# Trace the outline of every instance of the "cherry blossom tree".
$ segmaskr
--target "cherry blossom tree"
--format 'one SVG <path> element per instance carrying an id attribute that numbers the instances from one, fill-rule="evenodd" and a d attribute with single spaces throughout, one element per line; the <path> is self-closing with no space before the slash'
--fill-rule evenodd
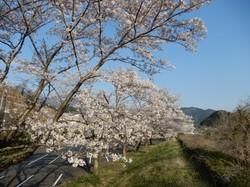
<path id="1" fill-rule="evenodd" d="M 86 94 L 86 91 L 81 94 L 77 96 L 77 107 L 81 113 L 84 118 L 93 118 L 94 121 L 100 119 L 98 120 L 105 121 L 109 125 L 108 132 L 114 131 L 114 134 L 112 140 L 113 141 L 121 143 L 123 151 L 122 153 L 125 158 L 126 156 L 127 143 L 133 145 L 137 141 L 145 139 L 148 139 L 151 133 L 152 129 L 147 127 L 146 122 L 148 119 L 141 114 L 136 111 L 134 107 L 135 102 L 143 99 L 141 95 L 148 90 L 154 85 L 148 81 L 144 81 L 140 80 L 136 72 L 130 69 L 128 70 L 119 69 L 118 71 L 112 71 L 108 74 L 104 75 L 104 80 L 108 83 L 112 85 L 113 91 L 111 92 L 104 91 L 102 90 L 95 94 L 93 93 L 91 94 L 93 102 L 96 102 L 100 104 L 101 109 L 94 110 L 93 106 L 97 106 L 94 104 L 89 105 L 86 99 L 90 96 Z M 85 114 L 84 111 L 88 111 Z M 97 129 L 99 128 L 93 127 L 91 127 Z M 88 112 L 90 113 L 88 116 Z M 97 95 L 94 97 L 92 96 Z"/>
<path id="2" fill-rule="evenodd" d="M 143 109 L 144 116 L 148 116 L 149 120 L 150 118 L 150 122 L 148 125 L 154 128 L 154 132 L 153 136 L 158 137 L 158 139 L 160 134 L 164 136 L 162 138 L 171 136 L 175 136 L 180 132 L 191 134 L 193 133 L 194 128 L 194 124 L 192 118 L 184 114 L 180 108 L 180 106 L 176 103 L 179 99 L 179 96 L 175 96 L 171 95 L 167 89 L 162 89 L 156 88 L 152 90 L 151 91 L 149 100 L 149 103 Z"/>
<path id="3" fill-rule="evenodd" d="M 109 145 L 115 142 L 122 144 L 122 154 L 126 159 L 127 144 L 136 145 L 137 142 L 144 141 L 148 141 L 154 135 L 164 134 L 166 136 L 176 136 L 178 132 L 193 133 L 194 128 L 194 124 L 190 117 L 189 117 L 184 114 L 176 103 L 179 97 L 170 95 L 166 89 L 159 89 L 151 82 L 147 80 L 141 80 L 137 73 L 132 69 L 125 70 L 123 69 L 118 70 L 114 70 L 109 73 L 104 75 L 104 81 L 112 85 L 109 89 L 109 92 L 102 90 L 95 93 L 87 90 L 84 90 L 77 95 L 77 102 L 76 106 L 84 121 L 88 125 L 91 130 L 89 131 L 92 137 L 100 137 L 100 132 L 102 135 L 102 140 L 106 140 Z"/>
<path id="4" fill-rule="evenodd" d="M 152 135 L 161 133 L 167 135 L 172 135 L 179 132 L 192 132 L 193 126 L 189 118 L 184 115 L 176 104 L 177 96 L 171 96 L 167 90 L 163 90 L 158 88 L 148 80 L 141 80 L 137 73 L 132 69 L 125 70 L 119 69 L 103 75 L 103 81 L 107 84 L 111 85 L 109 91 L 100 90 L 96 91 L 91 87 L 83 89 L 77 95 L 75 100 L 77 101 L 75 106 L 78 110 L 79 114 L 75 115 L 64 114 L 59 122 L 53 122 L 51 112 L 42 111 L 48 120 L 41 121 L 41 113 L 38 113 L 27 121 L 28 128 L 31 133 L 31 138 L 47 146 L 49 151 L 55 151 L 75 166 L 79 165 L 82 166 L 86 164 L 85 157 L 89 162 L 94 159 L 94 172 L 97 174 L 99 162 L 100 158 L 104 157 L 108 160 L 122 160 L 129 163 L 131 160 L 126 158 L 126 152 L 128 144 L 135 146 L 137 142 L 146 141 L 150 139 Z M 122 144 L 122 155 L 116 154 L 112 148 L 117 144 Z M 63 150 L 69 146 L 72 150 Z"/>
<path id="5" fill-rule="evenodd" d="M 131 1 L 119 0 L 115 1 L 105 0 L 87 0 L 81 1 L 77 0 L 69 1 L 62 0 L 30 1 L 11 0 L 1 2 L 0 43 L 6 46 L 0 50 L 0 61 L 5 65 L 5 69 L 1 73 L 1 82 L 5 79 L 11 64 L 14 60 L 19 66 L 18 69 L 24 73 L 28 72 L 38 77 L 36 84 L 37 88 L 31 103 L 20 120 L 21 125 L 27 116 L 34 107 L 42 93 L 49 86 L 53 86 L 53 91 L 57 90 L 55 81 L 62 82 L 66 75 L 74 74 L 71 86 L 67 87 L 67 95 L 63 99 L 52 121 L 58 121 L 75 95 L 86 81 L 95 77 L 97 72 L 104 64 L 120 62 L 127 63 L 150 75 L 157 73 L 163 68 L 171 66 L 166 60 L 155 57 L 154 50 L 160 51 L 164 49 L 163 45 L 167 43 L 177 43 L 183 46 L 190 51 L 195 51 L 197 41 L 202 40 L 207 30 L 202 21 L 198 18 L 187 19 L 184 15 L 198 9 L 205 4 L 209 3 L 211 0 L 155 0 L 151 1 L 141 0 Z M 23 57 L 20 52 L 25 53 L 24 45 L 29 45 L 34 53 L 30 55 L 26 54 Z"/>

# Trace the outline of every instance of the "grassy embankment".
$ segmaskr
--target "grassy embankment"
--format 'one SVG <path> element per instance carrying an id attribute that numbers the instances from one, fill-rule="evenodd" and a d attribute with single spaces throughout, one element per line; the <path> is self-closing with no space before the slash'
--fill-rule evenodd
<path id="1" fill-rule="evenodd" d="M 226 153 L 226 150 L 222 150 L 218 147 L 217 142 L 213 140 L 201 135 L 191 136 L 193 135 L 182 135 L 178 138 L 184 149 L 187 154 L 187 158 L 191 160 L 197 167 L 200 172 L 206 180 L 210 182 L 214 186 L 228 186 L 237 187 L 235 186 L 250 187 L 250 167 L 241 163 L 237 162 L 236 158 Z"/>
<path id="2" fill-rule="evenodd" d="M 22 161 L 32 155 L 36 148 L 35 147 L 27 146 L 19 146 L 15 147 L 7 147 L 3 149 L 0 149 L 0 172 L 4 171 L 6 168 L 10 166 L 18 163 Z"/>
<path id="3" fill-rule="evenodd" d="M 169 186 L 181 186 L 185 187 L 192 186 L 200 186 L 204 187 L 209 186 L 207 183 L 202 180 L 198 172 L 194 168 L 190 162 L 185 159 L 185 154 L 183 153 L 183 149 L 178 142 L 174 141 L 170 141 L 155 145 L 144 147 L 138 152 L 128 152 L 128 158 L 133 157 L 133 162 L 126 167 L 123 167 L 121 162 L 108 163 L 100 168 L 100 173 L 99 178 L 91 174 L 86 174 L 79 178 L 71 182 L 66 183 L 60 186 L 67 187 L 98 186 L 119 186 L 123 187 L 132 186 L 148 186 L 162 187 Z"/>
<path id="4" fill-rule="evenodd" d="M 36 150 L 36 145 L 32 145 L 32 144 L 29 140 L 29 136 L 24 132 L 17 130 L 5 130 L 16 125 L 18 118 L 23 112 L 27 106 L 27 103 L 30 101 L 24 96 L 23 96 L 10 87 L 4 86 L 0 91 L 0 98 L 2 98 L 3 90 L 7 90 L 7 97 L 6 108 L 8 109 L 8 113 L 6 113 L 4 117 L 3 113 L 0 109 L 0 125 L 2 126 L 3 119 L 1 118 L 5 117 L 5 121 L 4 128 L 0 128 L 0 172 L 4 170 L 11 165 L 16 164 L 20 162 L 30 156 Z M 30 113 L 34 113 L 33 111 Z"/>
<path id="5" fill-rule="evenodd" d="M 133 158 L 133 162 L 124 168 L 121 163 L 110 163 L 101 167 L 100 170 L 100 176 L 98 177 L 91 174 L 85 174 L 80 178 L 62 185 L 60 187 L 103 186 L 153 186 L 157 187 L 166 186 L 186 186 L 190 187 L 207 186 L 239 186 L 246 187 L 250 186 L 250 167 L 237 162 L 235 158 L 220 150 L 216 142 L 204 136 L 198 135 L 180 135 L 178 139 L 180 144 L 174 140 L 157 145 L 145 147 L 138 152 L 131 152 L 127 155 Z"/>

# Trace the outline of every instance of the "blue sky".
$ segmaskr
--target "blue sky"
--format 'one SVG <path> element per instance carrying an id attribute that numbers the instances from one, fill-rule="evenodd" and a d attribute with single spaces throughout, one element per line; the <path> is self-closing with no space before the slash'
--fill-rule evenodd
<path id="1" fill-rule="evenodd" d="M 193 14 L 195 17 L 199 17 L 204 21 L 208 31 L 206 38 L 198 43 L 198 51 L 194 53 L 187 52 L 183 47 L 176 45 L 167 45 L 164 57 L 176 66 L 176 70 L 170 71 L 166 71 L 162 74 L 156 76 L 154 82 L 160 87 L 165 87 L 170 89 L 171 93 L 181 95 L 181 100 L 180 104 L 184 106 L 192 106 L 207 109 L 209 108 L 217 110 L 221 109 L 231 111 L 243 100 L 250 96 L 250 13 L 250 0 L 214 0 L 211 4 L 203 7 Z"/>

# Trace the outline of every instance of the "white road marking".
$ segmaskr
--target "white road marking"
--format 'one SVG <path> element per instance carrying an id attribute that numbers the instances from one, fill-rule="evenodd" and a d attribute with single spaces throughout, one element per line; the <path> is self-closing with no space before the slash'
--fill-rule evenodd
<path id="1" fill-rule="evenodd" d="M 6 177 L 7 176 L 0 176 L 0 180 Z"/>
<path id="2" fill-rule="evenodd" d="M 32 175 L 22 182 L 15 187 L 20 187 L 21 186 L 30 179 L 34 176 L 34 174 Z"/>
<path id="3" fill-rule="evenodd" d="M 64 174 L 61 174 L 54 183 L 53 186 L 56 186 L 58 182 L 62 176 Z"/>
<path id="4" fill-rule="evenodd" d="M 47 156 L 49 155 L 47 154 L 43 156 L 35 160 L 34 160 L 27 164 L 27 166 L 37 161 L 42 159 Z"/>
<path id="5" fill-rule="evenodd" d="M 49 164 L 51 164 L 59 158 L 59 156 L 56 157 L 56 158 L 49 162 Z"/>

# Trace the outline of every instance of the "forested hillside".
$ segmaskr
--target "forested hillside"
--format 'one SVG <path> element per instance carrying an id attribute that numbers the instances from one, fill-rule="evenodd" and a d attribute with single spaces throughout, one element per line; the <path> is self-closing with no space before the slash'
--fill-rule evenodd
<path id="1" fill-rule="evenodd" d="M 193 119 L 196 125 L 200 124 L 200 122 L 201 122 L 213 113 L 215 112 L 215 110 L 209 109 L 206 110 L 194 107 L 183 107 L 181 108 L 183 112 L 187 115 L 191 116 Z"/>
<path id="2" fill-rule="evenodd" d="M 222 123 L 223 125 L 223 120 L 225 120 L 229 117 L 231 113 L 223 110 L 218 110 L 220 111 L 216 111 L 202 121 L 201 121 L 200 125 L 202 126 L 217 127 L 221 125 Z"/>

